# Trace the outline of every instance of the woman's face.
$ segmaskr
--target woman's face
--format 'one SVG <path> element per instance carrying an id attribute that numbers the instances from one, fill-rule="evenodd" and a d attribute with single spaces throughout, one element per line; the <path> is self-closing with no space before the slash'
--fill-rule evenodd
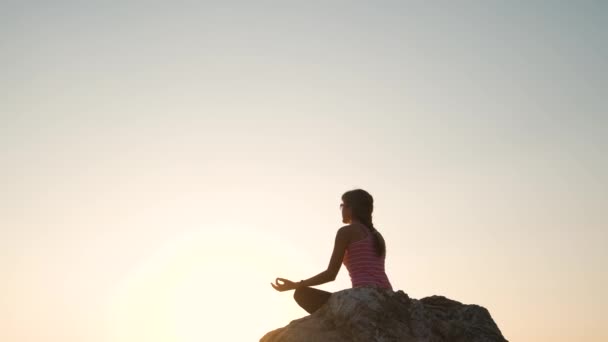
<path id="1" fill-rule="evenodd" d="M 342 222 L 347 224 L 351 223 L 352 217 L 352 212 L 351 208 L 347 206 L 343 201 L 340 205 L 342 217 Z"/>

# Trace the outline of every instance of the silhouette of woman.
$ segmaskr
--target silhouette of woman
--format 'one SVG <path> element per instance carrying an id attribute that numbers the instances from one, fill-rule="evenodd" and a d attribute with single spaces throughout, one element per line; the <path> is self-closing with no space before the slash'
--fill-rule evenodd
<path id="1" fill-rule="evenodd" d="M 335 239 L 333 251 L 327 269 L 308 279 L 294 282 L 284 278 L 276 278 L 275 283 L 271 283 L 272 287 L 278 291 L 294 290 L 294 300 L 309 313 L 313 313 L 327 302 L 332 293 L 310 287 L 335 280 L 342 264 L 347 268 L 353 288 L 358 287 L 373 287 L 393 289 L 384 269 L 386 252 L 385 240 L 372 224 L 373 197 L 363 189 L 353 189 L 342 194 L 340 207 L 342 215 L 342 222 L 348 224 L 338 229 Z"/>

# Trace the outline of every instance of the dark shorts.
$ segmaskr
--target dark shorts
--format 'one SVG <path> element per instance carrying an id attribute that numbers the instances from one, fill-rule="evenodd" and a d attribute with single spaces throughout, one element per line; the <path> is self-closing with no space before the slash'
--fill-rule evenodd
<path id="1" fill-rule="evenodd" d="M 310 287 L 300 287 L 294 291 L 294 298 L 299 305 L 310 314 L 314 312 L 327 302 L 332 293 L 314 288 Z"/>

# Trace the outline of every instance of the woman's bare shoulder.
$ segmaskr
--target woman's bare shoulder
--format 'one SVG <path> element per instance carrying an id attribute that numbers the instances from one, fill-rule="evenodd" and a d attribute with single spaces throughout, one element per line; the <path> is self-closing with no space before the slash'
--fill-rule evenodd
<path id="1" fill-rule="evenodd" d="M 348 240 L 351 241 L 357 241 L 362 239 L 366 237 L 368 233 L 367 232 L 368 228 L 364 225 L 360 223 L 353 223 L 342 227 L 341 230 L 343 229 L 344 230 L 344 234 L 348 236 Z"/>
<path id="2" fill-rule="evenodd" d="M 338 231 L 338 233 L 342 232 L 342 234 L 346 234 L 350 237 L 357 236 L 361 229 L 362 225 L 358 223 L 352 223 L 341 227 Z"/>

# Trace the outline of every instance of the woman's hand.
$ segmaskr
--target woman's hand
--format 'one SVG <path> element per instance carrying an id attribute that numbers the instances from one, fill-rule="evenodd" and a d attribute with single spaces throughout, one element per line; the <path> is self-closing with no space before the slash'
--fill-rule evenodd
<path id="1" fill-rule="evenodd" d="M 296 289 L 297 285 L 298 284 L 287 279 L 281 278 L 276 278 L 275 283 L 271 283 L 272 286 L 275 290 L 280 291 L 284 291 Z"/>

